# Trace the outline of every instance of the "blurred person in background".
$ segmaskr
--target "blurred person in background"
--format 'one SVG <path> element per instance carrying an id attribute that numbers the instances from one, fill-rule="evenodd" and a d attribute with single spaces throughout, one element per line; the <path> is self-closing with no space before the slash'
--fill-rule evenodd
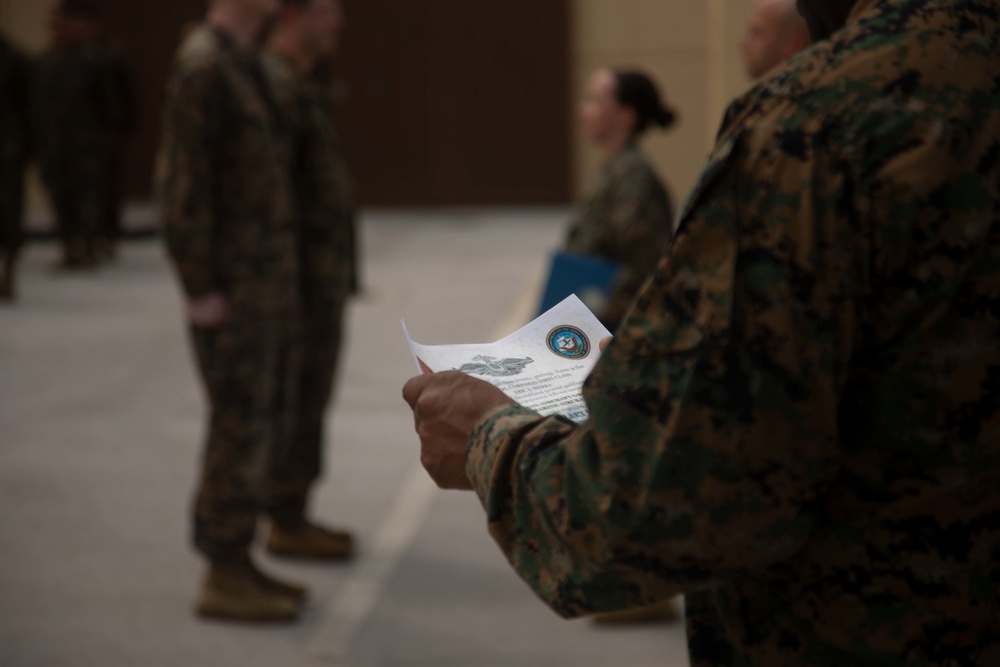
<path id="1" fill-rule="evenodd" d="M 265 513 L 268 475 L 288 436 L 287 405 L 294 394 L 297 372 L 289 367 L 299 312 L 299 252 L 283 120 L 260 63 L 258 48 L 265 26 L 279 11 L 280 0 L 210 0 L 206 22 L 192 30 L 179 48 L 169 82 L 159 165 L 165 241 L 184 295 L 186 319 L 209 406 L 209 424 L 193 515 L 194 545 L 210 564 L 195 606 L 200 616 L 242 621 L 292 621 L 299 615 L 307 592 L 302 586 L 272 578 L 257 567 L 250 555 L 258 521 Z"/>
<path id="2" fill-rule="evenodd" d="M 746 23 L 741 48 L 745 71 L 751 79 L 758 79 L 764 76 L 786 60 L 809 46 L 811 41 L 806 22 L 797 9 L 796 0 L 755 0 Z"/>
<path id="3" fill-rule="evenodd" d="M 334 124 L 330 97 L 315 74 L 318 63 L 333 56 L 346 22 L 340 0 L 284 0 L 281 12 L 265 50 L 264 69 L 283 114 L 289 149 L 300 274 L 301 323 L 289 368 L 296 369 L 299 374 L 286 422 L 290 424 L 289 442 L 272 468 L 269 490 L 270 531 L 266 547 L 273 554 L 298 558 L 336 560 L 351 558 L 354 549 L 350 533 L 321 527 L 306 519 L 310 491 L 321 474 L 325 411 L 330 401 L 341 347 L 342 324 L 353 275 L 353 194 L 342 145 Z"/>
<path id="4" fill-rule="evenodd" d="M 23 240 L 24 176 L 30 152 L 30 65 L 29 60 L 0 35 L 0 301 L 13 301 L 16 295 L 16 265 Z"/>
<path id="5" fill-rule="evenodd" d="M 569 230 L 565 245 L 567 251 L 602 259 L 619 265 L 619 272 L 608 301 L 597 315 L 609 330 L 615 331 L 640 288 L 668 247 L 672 235 L 674 212 L 670 195 L 638 144 L 641 138 L 649 128 L 670 129 L 676 121 L 675 113 L 663 103 L 659 92 L 650 78 L 639 72 L 602 69 L 592 73 L 579 109 L 585 139 L 599 150 L 604 165 L 596 187 L 581 206 Z"/>
<path id="6" fill-rule="evenodd" d="M 104 35 L 101 25 L 101 9 L 96 0 L 62 0 L 52 12 L 49 23 L 50 45 L 38 62 L 35 95 L 36 141 L 42 176 L 51 198 L 63 247 L 62 268 L 71 269 L 92 267 L 114 258 L 120 235 L 124 146 L 137 123 L 137 96 L 132 68 L 120 50 Z"/>

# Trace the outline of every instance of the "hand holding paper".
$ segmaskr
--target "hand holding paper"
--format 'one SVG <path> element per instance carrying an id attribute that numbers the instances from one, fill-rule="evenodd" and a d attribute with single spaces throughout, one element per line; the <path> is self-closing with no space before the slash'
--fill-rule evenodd
<path id="1" fill-rule="evenodd" d="M 434 481 L 442 489 L 472 490 L 466 472 L 466 454 L 469 437 L 477 424 L 487 413 L 500 406 L 512 404 L 513 400 L 488 383 L 460 372 L 443 372 L 414 378 L 404 386 L 403 397 L 414 412 L 415 428 L 421 441 L 421 462 Z"/>
<path id="2" fill-rule="evenodd" d="M 426 346 L 415 342 L 406 334 L 417 368 L 423 373 L 457 370 L 488 382 L 498 388 L 515 401 L 546 416 L 560 414 L 577 423 L 585 422 L 588 415 L 582 396 L 582 385 L 601 355 L 600 343 L 611 334 L 576 296 L 571 296 L 523 328 L 496 343 L 475 345 Z"/>
<path id="3" fill-rule="evenodd" d="M 468 439 L 478 423 L 493 409 L 517 402 L 544 415 L 559 414 L 578 422 L 586 421 L 587 411 L 582 395 L 582 384 L 598 360 L 609 333 L 591 312 L 574 295 L 512 335 L 494 344 L 480 345 L 426 346 L 414 342 L 407 336 L 418 370 L 424 374 L 409 381 L 403 391 L 404 398 L 414 412 L 415 427 L 421 441 L 421 462 L 440 488 L 470 490 L 471 486 L 465 470 Z"/>

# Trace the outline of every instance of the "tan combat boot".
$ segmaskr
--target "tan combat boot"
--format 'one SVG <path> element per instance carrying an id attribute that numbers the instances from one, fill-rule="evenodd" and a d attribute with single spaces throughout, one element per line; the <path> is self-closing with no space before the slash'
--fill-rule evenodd
<path id="1" fill-rule="evenodd" d="M 354 554 L 353 536 L 349 533 L 324 528 L 305 520 L 292 522 L 271 522 L 266 548 L 272 554 L 283 557 L 312 560 L 343 561 L 351 559 Z"/>
<path id="2" fill-rule="evenodd" d="M 196 609 L 197 614 L 202 617 L 251 622 L 289 622 L 298 618 L 305 595 L 305 589 L 300 586 L 278 581 L 259 571 L 248 558 L 244 560 L 212 562 L 199 595 Z"/>

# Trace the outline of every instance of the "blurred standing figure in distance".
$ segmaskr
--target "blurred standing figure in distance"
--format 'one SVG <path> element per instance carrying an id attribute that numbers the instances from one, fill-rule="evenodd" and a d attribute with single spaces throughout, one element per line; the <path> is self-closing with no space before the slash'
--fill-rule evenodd
<path id="1" fill-rule="evenodd" d="M 30 152 L 30 82 L 31 72 L 29 60 L 0 35 L 0 302 L 13 300 L 16 296 L 16 265 L 23 240 L 24 176 Z"/>
<path id="2" fill-rule="evenodd" d="M 289 621 L 298 617 L 306 589 L 268 576 L 249 557 L 258 519 L 264 512 L 269 471 L 287 437 L 286 405 L 292 398 L 291 350 L 299 316 L 297 241 L 282 121 L 255 49 L 266 24 L 277 12 L 280 0 L 210 0 L 206 23 L 192 30 L 178 50 L 168 88 L 160 161 L 165 240 L 186 299 L 186 315 L 210 410 L 208 434 L 194 510 L 194 543 L 210 564 L 195 610 L 202 616 L 251 621 Z"/>
<path id="3" fill-rule="evenodd" d="M 123 53 L 104 36 L 101 26 L 101 10 L 97 0 L 61 0 L 50 16 L 50 46 L 38 62 L 35 97 L 36 139 L 41 172 L 51 198 L 63 247 L 62 267 L 67 269 L 91 267 L 114 257 L 120 232 L 124 145 L 137 122 L 137 96 L 133 72 Z"/>
<path id="4" fill-rule="evenodd" d="M 318 62 L 333 55 L 346 22 L 340 0 L 283 0 L 283 7 L 268 44 L 264 59 L 265 71 L 285 119 L 298 239 L 302 318 L 292 366 L 300 372 L 294 403 L 288 404 L 289 442 L 272 468 L 269 489 L 271 529 L 266 546 L 273 554 L 299 558 L 341 560 L 353 555 L 351 534 L 321 527 L 306 519 L 310 490 L 321 474 L 325 410 L 331 398 L 340 350 L 345 304 L 351 289 L 353 255 L 352 246 L 353 202 L 341 142 L 334 126 L 330 101 L 315 76 Z"/>
<path id="5" fill-rule="evenodd" d="M 816 43 L 732 104 L 702 177 L 686 204 L 674 243 L 583 387 L 591 418 L 582 426 L 516 406 L 494 386 L 454 371 L 415 378 L 404 389 L 422 445 L 421 459 L 440 486 L 475 490 L 485 507 L 491 533 L 518 573 L 556 612 L 569 617 L 638 606 L 684 591 L 692 667 L 1000 666 L 1000 110 L 1000 5 L 994 0 L 798 0 Z"/>
<path id="6" fill-rule="evenodd" d="M 619 265 L 619 274 L 608 301 L 597 315 L 610 331 L 615 331 L 642 285 L 667 249 L 672 235 L 674 214 L 670 196 L 639 146 L 639 140 L 650 127 L 671 128 L 675 121 L 675 113 L 662 103 L 660 95 L 652 81 L 643 73 L 602 69 L 595 72 L 589 80 L 580 108 L 581 121 L 586 140 L 599 149 L 604 165 L 597 186 L 580 208 L 569 230 L 565 246 L 568 251 L 603 259 Z"/>
<path id="7" fill-rule="evenodd" d="M 741 47 L 745 71 L 751 79 L 759 79 L 791 57 L 808 47 L 811 41 L 806 23 L 796 6 L 796 0 L 755 0 L 746 24 Z"/>

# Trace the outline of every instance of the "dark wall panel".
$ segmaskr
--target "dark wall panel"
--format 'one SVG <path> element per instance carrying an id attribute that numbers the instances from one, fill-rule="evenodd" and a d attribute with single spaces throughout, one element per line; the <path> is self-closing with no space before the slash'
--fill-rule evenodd
<path id="1" fill-rule="evenodd" d="M 570 195 L 570 148 L 569 105 L 570 60 L 568 0 L 509 0 L 503 4 L 453 0 L 347 0 L 350 27 L 336 69 L 350 93 L 341 115 L 345 139 L 358 174 L 362 201 L 377 204 L 510 204 L 566 202 Z"/>
<path id="2" fill-rule="evenodd" d="M 334 70 L 347 94 L 340 115 L 341 128 L 356 174 L 363 203 L 410 205 L 564 203 L 570 195 L 569 84 L 570 77 L 568 0 L 509 0 L 503 4 L 449 0 L 344 0 L 350 26 Z M 104 0 L 107 30 L 127 51 L 138 73 L 142 105 L 141 126 L 129 149 L 128 191 L 132 197 L 148 197 L 151 191 L 166 79 L 182 30 L 204 14 L 205 0 L 179 0 L 153 4 L 131 0 Z"/>

